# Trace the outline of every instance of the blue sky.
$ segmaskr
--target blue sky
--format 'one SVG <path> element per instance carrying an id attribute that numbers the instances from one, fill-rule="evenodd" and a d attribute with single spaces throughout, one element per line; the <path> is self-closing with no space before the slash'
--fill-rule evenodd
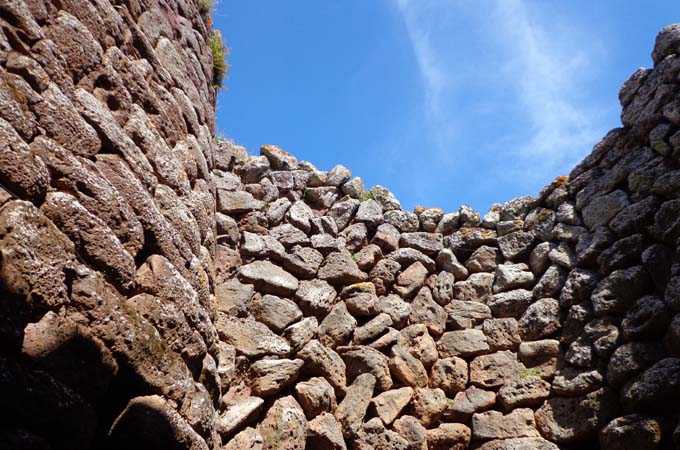
<path id="1" fill-rule="evenodd" d="M 661 27 L 680 20 L 680 3 L 676 0 L 633 1 L 469 0 L 257 0 L 219 3 L 212 17 L 231 48 L 229 77 L 218 99 L 217 130 L 257 154 L 261 144 L 273 143 L 326 171 L 336 164 L 344 164 L 369 187 L 378 183 L 393 191 L 406 210 L 418 205 L 455 210 L 464 203 L 484 213 L 493 202 L 503 202 L 520 195 L 535 194 L 555 177 L 567 173 L 609 129 L 619 126 L 618 87 L 639 67 L 649 67 L 654 38 Z"/>

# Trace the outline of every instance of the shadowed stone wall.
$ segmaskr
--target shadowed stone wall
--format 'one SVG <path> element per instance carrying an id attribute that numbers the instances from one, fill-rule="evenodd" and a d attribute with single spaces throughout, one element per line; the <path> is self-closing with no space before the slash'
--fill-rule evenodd
<path id="1" fill-rule="evenodd" d="M 0 399 L 0 447 L 18 449 L 160 448 L 181 449 L 438 450 L 671 449 L 680 447 L 680 94 L 680 26 L 671 26 L 661 31 L 652 54 L 654 69 L 639 69 L 620 89 L 623 128 L 612 130 L 567 177 L 559 177 L 536 197 L 524 197 L 494 206 L 483 216 L 467 207 L 450 213 L 432 207 L 403 211 L 390 191 L 377 185 L 369 190 L 342 165 L 324 172 L 273 145 L 262 146 L 259 157 L 228 141 L 214 141 L 214 97 L 208 23 L 194 2 L 50 2 L 11 0 L 0 3 Z"/>

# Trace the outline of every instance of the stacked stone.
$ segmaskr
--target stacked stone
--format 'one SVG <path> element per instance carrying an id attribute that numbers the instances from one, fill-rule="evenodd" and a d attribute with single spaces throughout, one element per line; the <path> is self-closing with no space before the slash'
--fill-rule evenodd
<path id="1" fill-rule="evenodd" d="M 568 177 L 559 177 L 535 198 L 525 197 L 494 205 L 484 217 L 466 206 L 448 215 L 436 207 L 402 211 L 398 200 L 380 185 L 368 190 L 341 165 L 325 173 L 270 144 L 262 147 L 259 156 L 248 156 L 243 148 L 226 144 L 221 152 L 229 162 L 217 180 L 218 272 L 234 274 L 216 287 L 217 329 L 229 358 L 219 429 L 229 448 L 270 448 L 511 449 L 604 448 L 662 449 L 678 439 L 679 354 L 678 311 L 680 211 L 678 207 L 680 148 L 671 95 L 666 106 L 649 100 L 676 87 L 678 27 L 661 32 L 655 51 L 656 69 L 635 76 L 622 87 L 624 128 L 610 132 Z"/>
<path id="2" fill-rule="evenodd" d="M 70 1 L 11 0 L 0 2 L 0 261 L 0 389 L 3 423 L 0 433 L 0 447 L 72 449 L 101 448 L 218 448 L 221 444 L 214 422 L 221 395 L 217 370 L 219 355 L 218 338 L 211 320 L 217 314 L 211 300 L 214 278 L 215 231 L 213 169 L 214 101 L 209 23 L 194 1 Z"/>
<path id="3" fill-rule="evenodd" d="M 653 53 L 654 69 L 640 69 L 620 89 L 623 128 L 611 131 L 569 176 L 558 178 L 538 195 L 495 205 L 482 217 L 468 206 L 447 214 L 435 207 L 403 211 L 397 199 L 384 187 L 368 189 L 342 165 L 324 172 L 270 144 L 254 157 L 233 142 L 214 141 L 214 94 L 207 22 L 193 1 L 91 2 L 17 0 L 0 4 L 0 313 L 0 393 L 3 400 L 0 446 L 11 448 L 344 449 L 464 449 L 491 450 L 581 448 L 658 450 L 680 446 L 680 202 L 680 101 L 678 94 L 680 26 L 667 27 L 659 34 Z"/>

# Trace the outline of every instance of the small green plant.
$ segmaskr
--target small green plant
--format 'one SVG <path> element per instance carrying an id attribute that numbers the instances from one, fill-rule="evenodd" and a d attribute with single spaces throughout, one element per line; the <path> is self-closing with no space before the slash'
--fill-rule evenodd
<path id="1" fill-rule="evenodd" d="M 225 46 L 220 32 L 214 29 L 209 42 L 213 60 L 213 86 L 217 88 L 223 88 L 223 81 L 227 75 L 229 64 L 225 61 L 230 52 L 229 48 Z"/>
<path id="2" fill-rule="evenodd" d="M 367 190 L 365 190 L 359 195 L 359 199 L 361 202 L 374 199 L 373 193 Z"/>
<path id="3" fill-rule="evenodd" d="M 447 398 L 447 402 L 450 406 L 451 405 L 454 403 L 454 400 L 450 398 Z"/>
<path id="4" fill-rule="evenodd" d="M 302 196 L 302 200 L 306 200 L 308 192 L 308 190 L 306 187 L 303 191 Z"/>
<path id="5" fill-rule="evenodd" d="M 207 14 L 211 12 L 214 6 L 214 4 L 212 0 L 198 0 L 199 10 L 201 14 Z"/>
<path id="6" fill-rule="evenodd" d="M 525 378 L 532 377 L 539 378 L 541 374 L 540 369 L 536 368 L 532 368 L 528 369 L 524 369 L 522 373 L 522 377 Z"/>
<path id="7" fill-rule="evenodd" d="M 356 253 L 352 252 L 350 252 L 350 253 L 352 260 L 356 262 Z"/>

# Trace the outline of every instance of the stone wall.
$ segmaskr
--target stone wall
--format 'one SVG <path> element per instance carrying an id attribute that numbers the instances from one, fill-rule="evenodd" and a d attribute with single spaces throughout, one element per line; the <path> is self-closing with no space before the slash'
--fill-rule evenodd
<path id="1" fill-rule="evenodd" d="M 194 0 L 4 0 L 0 2 L 0 360 L 0 448 L 80 449 L 97 448 L 218 448 L 220 440 L 215 427 L 215 413 L 221 403 L 217 367 L 221 351 L 213 322 L 217 315 L 211 299 L 215 280 L 214 157 L 214 108 L 216 92 L 212 86 L 212 58 L 208 43 L 211 27 Z"/>
<path id="2" fill-rule="evenodd" d="M 449 214 L 433 207 L 404 212 L 391 192 L 379 186 L 368 190 L 341 165 L 325 173 L 270 144 L 253 157 L 231 141 L 214 141 L 214 95 L 208 21 L 192 2 L 13 0 L 0 3 L 0 347 L 0 447 L 28 449 L 168 448 L 173 449 L 443 450 L 680 449 L 680 89 L 680 26 L 661 31 L 653 52 L 654 69 L 639 69 L 620 89 L 623 128 L 612 130 L 568 177 L 559 177 L 536 197 L 523 197 L 493 207 L 483 217 L 466 206 Z"/>

